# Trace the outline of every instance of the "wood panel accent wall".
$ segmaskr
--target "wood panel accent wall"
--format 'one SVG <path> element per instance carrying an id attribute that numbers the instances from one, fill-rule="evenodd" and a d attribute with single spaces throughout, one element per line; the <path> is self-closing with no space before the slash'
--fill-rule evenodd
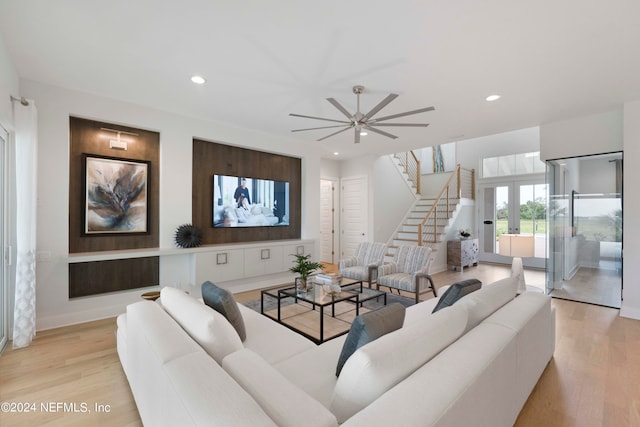
<path id="1" fill-rule="evenodd" d="M 290 239 L 300 239 L 301 232 L 301 159 L 207 141 L 194 139 L 193 144 L 192 191 L 192 223 L 203 230 L 203 244 L 212 244 Z M 213 228 L 213 174 L 265 179 L 289 182 L 290 200 L 290 217 L 288 226 L 276 226 Z"/>
<path id="2" fill-rule="evenodd" d="M 159 257 L 148 257 L 144 258 L 138 258 L 118 260 L 99 261 L 69 264 L 69 298 L 88 296 L 98 294 L 159 285 Z"/>
<path id="3" fill-rule="evenodd" d="M 102 122 L 70 117 L 69 226 L 69 253 L 89 252 L 128 249 L 159 247 L 159 133 L 151 131 Z M 147 192 L 149 196 L 148 208 L 150 212 L 148 225 L 149 233 L 141 234 L 83 235 L 84 187 L 85 177 L 82 157 L 83 153 L 105 156 L 150 161 Z M 112 129 L 138 134 L 138 136 L 122 135 L 128 142 L 128 149 L 124 151 L 109 148 L 109 139 L 116 139 L 115 133 L 102 130 L 102 128 Z"/>
<path id="4" fill-rule="evenodd" d="M 91 120 L 70 117 L 69 213 L 69 253 L 96 252 L 129 249 L 154 248 L 159 247 L 159 133 L 151 131 Z M 147 186 L 149 215 L 148 220 L 148 233 L 134 234 L 84 235 L 84 201 L 85 181 L 82 153 L 94 155 L 145 161 L 149 162 Z M 69 298 L 73 298 L 123 290 L 159 285 L 159 257 L 149 257 L 69 264 Z M 138 135 L 122 135 L 122 139 L 128 141 L 127 151 L 111 149 L 108 142 L 116 137 L 116 133 L 103 130 L 104 128 L 133 133 Z"/>

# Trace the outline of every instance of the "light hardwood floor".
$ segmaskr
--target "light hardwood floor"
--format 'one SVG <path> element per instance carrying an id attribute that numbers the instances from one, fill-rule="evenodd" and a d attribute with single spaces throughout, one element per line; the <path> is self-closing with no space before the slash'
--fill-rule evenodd
<path id="1" fill-rule="evenodd" d="M 519 426 L 640 426 L 640 321 L 618 317 L 618 310 L 563 300 L 553 300 L 552 305 L 557 309 L 556 352 L 515 423 Z M 0 413 L 0 426 L 141 426 L 133 398 L 116 354 L 115 319 L 107 319 L 53 330 L 39 332 L 29 348 L 15 350 L 8 348 L 0 359 L 0 402 L 37 403 L 36 413 Z M 486 283 L 508 276 L 510 268 L 482 264 L 463 272 L 445 272 L 434 275 L 437 287 L 462 279 L 475 277 Z M 69 412 L 60 407 L 58 412 L 45 412 L 39 404 L 58 403 L 75 404 L 78 410 L 82 410 L 81 404 L 86 403 L 90 413 Z M 526 270 L 527 283 L 536 285 L 542 272 Z M 239 302 L 258 298 L 259 290 L 236 295 Z M 95 412 L 95 404 L 109 405 L 108 412 Z"/>

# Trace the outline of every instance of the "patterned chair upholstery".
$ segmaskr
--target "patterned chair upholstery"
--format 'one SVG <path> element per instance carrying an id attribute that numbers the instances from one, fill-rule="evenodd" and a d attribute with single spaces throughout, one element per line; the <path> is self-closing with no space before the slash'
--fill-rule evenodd
<path id="1" fill-rule="evenodd" d="M 357 246 L 355 255 L 348 258 L 344 258 L 339 261 L 339 273 L 344 277 L 355 280 L 366 281 L 371 285 L 372 281 L 375 281 L 375 267 L 380 266 L 383 262 L 384 256 L 387 249 L 387 245 L 383 243 L 362 242 Z"/>
<path id="2" fill-rule="evenodd" d="M 434 296 L 437 296 L 434 284 L 432 279 L 428 272 L 431 260 L 431 247 L 415 246 L 404 245 L 398 247 L 392 261 L 384 264 L 378 267 L 377 278 L 377 288 L 384 286 L 394 289 L 410 292 L 415 293 L 415 302 L 419 303 L 419 295 L 430 288 Z"/>

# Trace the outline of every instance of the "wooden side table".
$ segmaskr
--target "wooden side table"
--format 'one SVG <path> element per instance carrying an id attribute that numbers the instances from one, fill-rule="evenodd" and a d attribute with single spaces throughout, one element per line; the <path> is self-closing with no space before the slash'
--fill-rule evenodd
<path id="1" fill-rule="evenodd" d="M 447 242 L 447 263 L 449 268 L 458 271 L 463 271 L 464 267 L 477 266 L 478 262 L 479 242 L 477 238 L 472 238 L 468 239 L 452 240 Z"/>

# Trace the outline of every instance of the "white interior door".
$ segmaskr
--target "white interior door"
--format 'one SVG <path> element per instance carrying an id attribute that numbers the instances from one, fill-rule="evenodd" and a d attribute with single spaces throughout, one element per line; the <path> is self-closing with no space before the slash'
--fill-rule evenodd
<path id="1" fill-rule="evenodd" d="M 340 222 L 341 226 L 340 253 L 340 257 L 348 257 L 353 255 L 358 244 L 367 240 L 368 220 L 368 181 L 366 177 L 341 178 L 340 204 L 341 208 Z"/>
<path id="2" fill-rule="evenodd" d="M 338 239 L 339 235 L 335 229 L 338 224 L 338 207 L 337 192 L 338 184 L 337 180 L 331 179 L 321 179 L 320 184 L 320 232 L 321 248 L 320 261 L 335 264 L 337 260 Z"/>

